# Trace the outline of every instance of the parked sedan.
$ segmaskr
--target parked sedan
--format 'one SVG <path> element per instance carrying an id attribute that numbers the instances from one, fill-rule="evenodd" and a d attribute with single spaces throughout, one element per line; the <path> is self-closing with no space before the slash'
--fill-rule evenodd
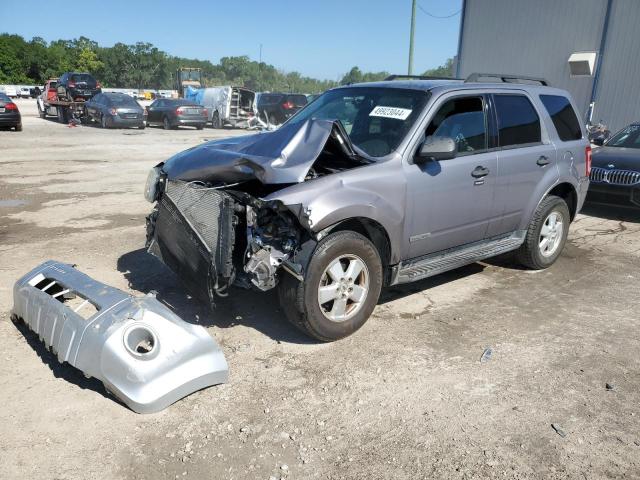
<path id="1" fill-rule="evenodd" d="M 276 125 L 282 124 L 302 108 L 307 105 L 308 101 L 306 95 L 298 94 L 270 93 L 262 93 L 259 97 L 257 106 L 258 110 L 258 114 L 260 118 L 266 120 L 270 123 Z"/>
<path id="2" fill-rule="evenodd" d="M 206 108 L 184 99 L 163 99 L 162 98 L 154 101 L 147 109 L 147 125 L 162 125 L 165 130 L 173 129 L 182 126 L 193 126 L 199 130 L 203 129 L 206 124 L 208 116 L 208 112 Z"/>
<path id="3" fill-rule="evenodd" d="M 592 202 L 612 204 L 633 205 L 640 207 L 640 121 L 624 128 L 613 136 L 600 148 L 594 150 L 592 157 L 592 167 L 590 177 L 590 185 L 587 200 Z"/>
<path id="4" fill-rule="evenodd" d="M 127 127 L 136 127 L 141 129 L 145 129 L 145 110 L 139 105 L 137 101 L 125 94 L 121 93 L 101 93 L 96 95 L 90 100 L 85 103 L 86 114 L 89 121 L 99 122 L 102 128 Z"/>
<path id="5" fill-rule="evenodd" d="M 6 94 L 0 92 L 0 128 L 13 128 L 17 131 L 22 131 L 21 116 L 17 106 Z"/>

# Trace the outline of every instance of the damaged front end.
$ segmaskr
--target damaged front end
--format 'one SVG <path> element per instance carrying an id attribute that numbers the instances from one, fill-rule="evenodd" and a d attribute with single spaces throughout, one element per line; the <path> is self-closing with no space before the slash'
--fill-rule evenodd
<path id="1" fill-rule="evenodd" d="M 228 367 L 222 351 L 203 327 L 187 323 L 152 296 L 134 297 L 93 279 L 64 263 L 47 261 L 20 278 L 14 286 L 14 304 L 12 316 L 25 322 L 53 352 L 61 363 L 68 363 L 82 371 L 87 378 L 94 377 L 103 383 L 107 390 L 137 413 L 150 413 L 162 410 L 176 401 L 202 388 L 226 382 L 228 378 Z"/>
<path id="2" fill-rule="evenodd" d="M 356 153 L 339 121 L 310 120 L 300 125 L 284 126 L 277 131 L 208 143 L 179 154 L 150 172 L 145 195 L 149 201 L 157 203 L 147 222 L 147 250 L 165 263 L 194 293 L 214 305 L 216 296 L 225 296 L 230 285 L 267 290 L 276 287 L 281 271 L 303 281 L 305 261 L 317 238 L 304 205 L 285 205 L 277 200 L 263 200 L 271 194 L 292 185 L 348 169 L 369 164 L 369 160 Z"/>

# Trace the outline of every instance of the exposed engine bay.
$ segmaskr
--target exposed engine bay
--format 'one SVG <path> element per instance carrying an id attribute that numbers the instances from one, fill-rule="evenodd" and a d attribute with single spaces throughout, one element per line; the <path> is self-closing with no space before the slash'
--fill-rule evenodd
<path id="1" fill-rule="evenodd" d="M 310 224 L 303 205 L 286 205 L 276 200 L 267 201 L 262 198 L 288 186 L 371 163 L 368 159 L 356 153 L 340 122 L 311 120 L 289 134 L 289 141 L 269 158 L 256 147 L 266 139 L 271 146 L 273 139 L 263 134 L 246 137 L 243 143 L 219 144 L 220 150 L 202 146 L 191 150 L 195 156 L 185 158 L 182 154 L 155 168 L 150 174 L 145 194 L 149 200 L 158 202 L 147 220 L 147 250 L 157 257 L 179 276 L 189 289 L 214 305 L 216 296 L 226 296 L 228 288 L 232 285 L 265 291 L 276 287 L 280 275 L 289 274 L 302 281 L 304 273 L 305 259 L 319 239 Z M 293 180 L 291 169 L 295 170 L 295 181 L 265 183 L 264 178 Z M 204 148 L 211 161 L 205 162 L 198 148 Z M 304 152 L 314 155 L 302 162 Z M 226 161 L 221 161 L 215 152 L 221 152 Z M 250 156 L 244 152 L 248 149 L 255 153 Z M 300 131 L 305 131 L 304 140 L 299 136 Z M 293 157 L 295 165 L 290 166 Z"/>

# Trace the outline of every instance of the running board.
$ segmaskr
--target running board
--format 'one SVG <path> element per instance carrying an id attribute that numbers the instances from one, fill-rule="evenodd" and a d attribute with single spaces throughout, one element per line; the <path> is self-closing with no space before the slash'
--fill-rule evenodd
<path id="1" fill-rule="evenodd" d="M 430 254 L 419 257 L 402 262 L 397 266 L 391 281 L 391 285 L 411 282 L 436 275 L 447 271 L 514 250 L 524 243 L 527 230 L 521 230 L 508 234 Z"/>

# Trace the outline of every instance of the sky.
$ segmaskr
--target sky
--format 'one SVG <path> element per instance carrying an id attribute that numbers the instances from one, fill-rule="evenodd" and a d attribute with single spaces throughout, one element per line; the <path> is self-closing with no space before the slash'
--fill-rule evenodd
<path id="1" fill-rule="evenodd" d="M 356 65 L 364 71 L 388 71 L 392 73 L 407 73 L 411 0 L 248 0 L 244 1 L 204 0 L 174 1 L 160 0 L 86 0 L 74 2 L 53 2 L 49 0 L 0 0 L 3 20 L 0 24 L 0 33 L 16 33 L 29 40 L 34 36 L 41 36 L 47 41 L 85 36 L 106 47 L 118 42 L 129 44 L 139 41 L 148 42 L 172 55 L 218 62 L 221 57 L 245 55 L 259 61 L 262 43 L 262 60 L 286 71 L 296 71 L 311 77 L 336 80 Z M 414 54 L 414 74 L 438 66 L 457 53 L 460 13 L 444 19 L 426 15 L 446 16 L 459 12 L 462 0 L 418 0 Z"/>

